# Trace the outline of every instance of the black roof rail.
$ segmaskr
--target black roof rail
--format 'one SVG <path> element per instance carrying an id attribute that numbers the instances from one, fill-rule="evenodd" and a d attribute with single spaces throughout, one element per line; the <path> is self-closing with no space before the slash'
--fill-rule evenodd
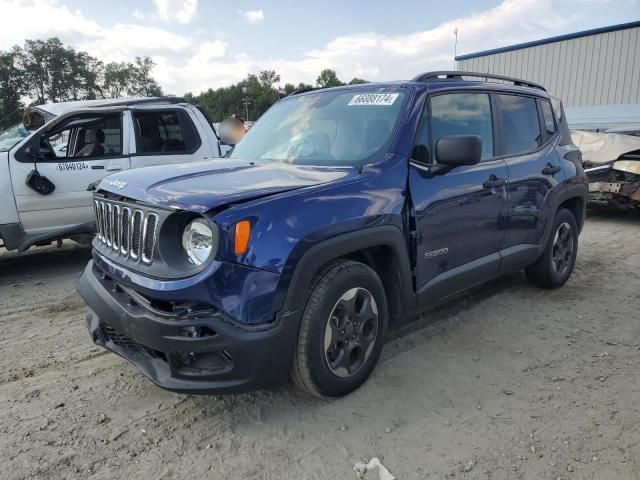
<path id="1" fill-rule="evenodd" d="M 306 88 L 298 89 L 294 91 L 290 94 L 287 96 L 292 96 L 296 95 L 313 91 L 322 89 L 324 87 L 309 87 L 311 88 Z"/>
<path id="2" fill-rule="evenodd" d="M 542 85 L 525 80 L 495 74 L 463 71 L 434 71 L 420 74 L 412 79 L 412 81 L 417 82 L 442 81 L 461 81 L 465 77 L 484 78 L 485 81 L 492 80 L 499 80 L 513 83 L 513 85 L 539 89 L 546 92 L 546 90 Z"/>

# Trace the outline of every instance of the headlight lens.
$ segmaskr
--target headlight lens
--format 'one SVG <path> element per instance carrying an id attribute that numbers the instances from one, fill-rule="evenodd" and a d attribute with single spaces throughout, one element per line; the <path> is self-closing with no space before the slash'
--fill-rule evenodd
<path id="1" fill-rule="evenodd" d="M 199 218 L 190 222 L 186 227 L 182 236 L 182 246 L 187 255 L 190 262 L 196 265 L 202 265 L 212 256 L 212 252 L 217 249 L 218 239 L 217 231 L 214 231 L 209 223 L 203 219 Z"/>

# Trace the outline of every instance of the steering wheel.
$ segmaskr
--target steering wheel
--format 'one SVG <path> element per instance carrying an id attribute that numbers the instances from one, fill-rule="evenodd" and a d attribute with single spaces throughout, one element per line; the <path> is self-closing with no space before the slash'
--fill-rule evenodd
<path id="1" fill-rule="evenodd" d="M 307 136 L 302 136 L 294 141 L 287 151 L 287 157 L 297 159 L 321 159 L 336 160 L 330 152 L 319 151 L 317 144 L 309 140 Z"/>

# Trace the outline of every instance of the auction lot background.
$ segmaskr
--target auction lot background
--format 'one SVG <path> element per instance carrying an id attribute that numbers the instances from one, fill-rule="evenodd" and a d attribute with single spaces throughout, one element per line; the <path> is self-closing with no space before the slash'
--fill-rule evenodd
<path id="1" fill-rule="evenodd" d="M 332 402 L 309 399 L 285 385 L 275 391 L 232 396 L 196 397 L 169 393 L 156 388 L 125 361 L 92 345 L 83 322 L 84 306 L 75 291 L 75 281 L 90 257 L 90 249 L 70 243 L 33 249 L 22 255 L 0 251 L 0 479 L 222 478 L 273 479 L 304 478 L 332 479 L 355 478 L 353 464 L 377 456 L 398 479 L 453 478 L 478 479 L 640 479 L 640 324 L 638 318 L 640 275 L 640 215 L 590 210 L 581 240 L 576 269 L 568 284 L 555 292 L 533 288 L 520 273 L 499 279 L 439 309 L 393 335 L 372 378 L 354 394 Z M 254 1 L 222 2 L 151 0 L 101 2 L 38 0 L 0 0 L 0 50 L 5 54 L 26 41 L 58 37 L 64 46 L 88 54 L 105 65 L 129 63 L 139 57 L 151 59 L 154 86 L 167 93 L 214 101 L 216 88 L 229 92 L 230 104 L 214 113 L 222 117 L 245 106 L 231 88 L 264 71 L 271 71 L 269 91 L 323 82 L 409 78 L 422 71 L 454 68 L 454 57 L 640 19 L 638 0 L 528 0 L 440 2 L 316 2 Z M 248 108 L 252 120 L 270 100 L 254 95 Z M 596 78 L 592 81 L 593 97 L 603 98 L 606 86 Z M 28 87 L 15 101 L 24 106 L 35 98 Z M 631 55 L 631 73 L 640 63 L 638 53 Z M 337 78 L 319 74 L 329 68 Z"/>

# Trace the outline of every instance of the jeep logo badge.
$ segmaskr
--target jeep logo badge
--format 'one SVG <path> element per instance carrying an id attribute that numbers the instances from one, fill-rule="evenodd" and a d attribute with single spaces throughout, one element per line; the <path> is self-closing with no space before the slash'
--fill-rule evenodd
<path id="1" fill-rule="evenodd" d="M 121 190 L 126 187 L 127 183 L 118 179 L 114 179 L 116 180 L 109 181 L 109 185 L 118 189 Z"/>

